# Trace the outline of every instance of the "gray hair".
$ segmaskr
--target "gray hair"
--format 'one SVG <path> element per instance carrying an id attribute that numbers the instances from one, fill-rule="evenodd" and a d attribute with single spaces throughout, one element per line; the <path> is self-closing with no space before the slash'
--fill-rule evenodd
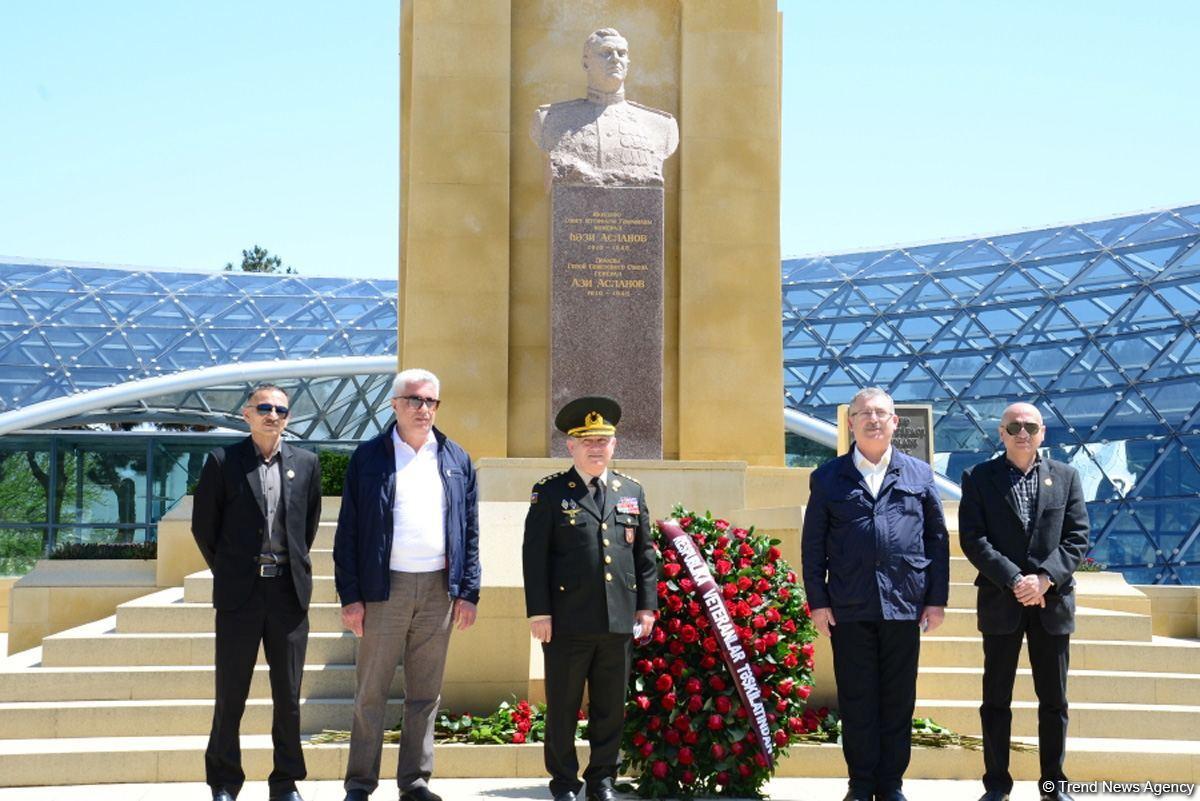
<path id="1" fill-rule="evenodd" d="M 406 387 L 416 384 L 427 383 L 433 384 L 436 392 L 440 394 L 440 383 L 438 377 L 430 371 L 419 368 L 409 368 L 398 373 L 392 383 L 392 397 L 400 396 Z"/>
<path id="2" fill-rule="evenodd" d="M 849 405 L 851 411 L 861 402 L 873 398 L 884 398 L 894 411 L 894 401 L 886 391 L 877 386 L 872 386 L 859 389 L 852 398 Z"/>
<path id="3" fill-rule="evenodd" d="M 586 59 L 593 45 L 598 44 L 602 39 L 615 37 L 625 39 L 615 28 L 601 28 L 592 32 L 584 42 L 582 56 Z"/>
<path id="4" fill-rule="evenodd" d="M 265 392 L 278 391 L 286 397 L 290 399 L 286 390 L 277 385 L 270 383 L 258 383 L 252 388 L 247 396 L 244 406 L 248 407 L 253 405 L 254 400 L 258 394 Z"/>

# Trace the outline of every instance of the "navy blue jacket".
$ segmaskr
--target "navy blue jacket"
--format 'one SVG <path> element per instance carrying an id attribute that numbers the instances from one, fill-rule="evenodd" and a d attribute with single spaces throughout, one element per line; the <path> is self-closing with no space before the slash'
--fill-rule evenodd
<path id="1" fill-rule="evenodd" d="M 917 620 L 924 606 L 947 606 L 949 590 L 949 541 L 942 507 L 930 466 L 893 448 L 890 464 L 882 482 L 878 498 L 873 497 L 853 461 L 852 452 L 833 459 L 814 471 L 810 480 L 810 494 L 803 521 L 802 544 L 803 579 L 810 608 L 832 608 L 836 621 L 889 620 Z"/>
<path id="2" fill-rule="evenodd" d="M 334 542 L 335 584 L 342 606 L 357 602 L 380 602 L 388 599 L 390 588 L 390 561 L 394 530 L 393 509 L 395 494 L 395 457 L 392 436 L 393 423 L 386 431 L 358 446 L 349 462 Z M 434 427 L 438 465 L 446 499 L 444 523 L 449 595 L 478 604 L 481 583 L 476 478 L 468 453 Z"/>

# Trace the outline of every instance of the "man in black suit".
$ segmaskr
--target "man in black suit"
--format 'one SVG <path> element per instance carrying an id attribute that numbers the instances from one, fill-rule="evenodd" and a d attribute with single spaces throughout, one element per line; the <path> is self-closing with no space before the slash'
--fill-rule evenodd
<path id="1" fill-rule="evenodd" d="M 588 688 L 590 761 L 584 773 L 589 801 L 613 801 L 629 671 L 631 635 L 645 637 L 651 633 L 657 601 L 657 568 L 644 493 L 638 482 L 609 468 L 616 442 L 615 427 L 622 412 L 614 399 L 587 396 L 568 403 L 556 416 L 556 427 L 568 435 L 567 444 L 575 465 L 571 469 L 542 478 L 533 488 L 524 530 L 523 559 L 526 605 L 533 637 L 543 644 L 547 706 L 544 756 L 555 801 L 573 801 L 580 789 L 574 738 L 585 682 Z"/>
<path id="2" fill-rule="evenodd" d="M 1075 596 L 1073 574 L 1088 548 L 1088 516 L 1079 475 L 1070 465 L 1038 456 L 1045 431 L 1041 413 L 1029 403 L 1014 403 L 1005 409 L 998 428 L 1006 453 L 964 472 L 958 522 L 963 553 L 980 572 L 974 583 L 978 588 L 978 627 L 983 636 L 984 662 L 981 714 L 985 765 L 983 801 L 1006 801 L 1014 783 L 1009 770 L 1012 692 L 1022 640 L 1026 638 L 1038 704 L 1040 787 L 1044 801 L 1068 801 L 1063 767 L 1068 719 L 1066 691 L 1070 634 L 1074 629 Z"/>
<path id="3" fill-rule="evenodd" d="M 215 639 L 215 701 L 213 723 L 205 758 L 207 782 L 212 789 L 214 801 L 233 801 L 246 778 L 241 765 L 239 730 L 261 642 L 268 662 L 273 704 L 274 769 L 268 778 L 271 801 L 302 801 L 295 784 L 307 775 L 300 740 L 299 695 L 309 628 L 307 612 L 312 592 L 310 549 L 319 524 L 321 495 L 319 464 L 315 454 L 292 447 L 281 439 L 289 413 L 287 396 L 281 388 L 263 383 L 251 392 L 242 413 L 252 434 L 238 443 L 209 453 L 194 494 L 192 533 L 213 575 L 213 604 L 216 610 Z"/>

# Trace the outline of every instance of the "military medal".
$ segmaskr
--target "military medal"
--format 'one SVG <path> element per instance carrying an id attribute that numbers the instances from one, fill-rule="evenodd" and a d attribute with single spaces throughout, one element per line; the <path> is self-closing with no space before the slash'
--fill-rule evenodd
<path id="1" fill-rule="evenodd" d="M 640 510 L 637 498 L 630 496 L 626 496 L 619 499 L 617 505 L 617 512 L 621 514 L 639 514 Z"/>

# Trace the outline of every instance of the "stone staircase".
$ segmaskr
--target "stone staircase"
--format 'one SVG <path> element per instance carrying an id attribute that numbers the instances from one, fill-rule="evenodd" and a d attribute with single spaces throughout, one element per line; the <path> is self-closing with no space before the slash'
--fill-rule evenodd
<path id="1" fill-rule="evenodd" d="M 203 752 L 211 719 L 213 685 L 212 578 L 205 570 L 187 575 L 182 586 L 164 589 L 120 605 L 113 616 L 47 637 L 41 646 L 0 661 L 0 786 L 203 780 Z M 1072 703 L 1067 770 L 1073 779 L 1192 781 L 1200 780 L 1200 640 L 1154 636 L 1149 599 L 1115 575 L 1087 574 L 1080 576 L 1078 630 L 1072 641 L 1070 692 Z M 453 635 L 444 702 L 456 710 L 485 711 L 509 695 L 538 697 L 541 690 L 540 654 L 531 647 L 524 618 L 518 554 L 525 503 L 489 501 L 481 504 L 486 589 L 475 629 Z M 974 619 L 973 572 L 953 538 L 951 605 L 945 626 L 923 640 L 916 712 L 964 734 L 977 733 L 982 650 Z M 315 583 L 308 654 L 302 690 L 302 728 L 307 736 L 327 728 L 350 728 L 356 639 L 341 630 L 332 577 L 331 545 L 337 501 L 330 498 L 313 553 Z M 436 771 L 444 777 L 489 776 L 542 777 L 541 746 L 438 746 Z M 258 665 L 242 729 L 244 761 L 250 778 L 263 778 L 270 770 L 270 704 L 265 663 Z M 910 776 L 933 778 L 973 778 L 982 772 L 981 755 L 972 751 L 915 749 Z M 845 767 L 837 746 L 795 746 L 778 768 L 782 776 L 843 776 Z M 1018 676 L 1014 705 L 1014 736 L 1036 743 L 1036 702 L 1026 664 Z M 344 773 L 347 746 L 307 744 L 306 751 L 310 779 L 337 779 Z M 827 650 L 818 647 L 818 699 L 832 693 Z M 1014 769 L 1020 779 L 1037 778 L 1036 753 L 1015 753 Z M 785 551 L 793 551 L 799 532 L 784 524 Z M 385 747 L 384 775 L 395 768 L 395 746 Z M 393 722 L 399 715 L 398 700 L 388 712 Z M 398 674 L 392 696 L 399 700 L 401 684 Z"/>

